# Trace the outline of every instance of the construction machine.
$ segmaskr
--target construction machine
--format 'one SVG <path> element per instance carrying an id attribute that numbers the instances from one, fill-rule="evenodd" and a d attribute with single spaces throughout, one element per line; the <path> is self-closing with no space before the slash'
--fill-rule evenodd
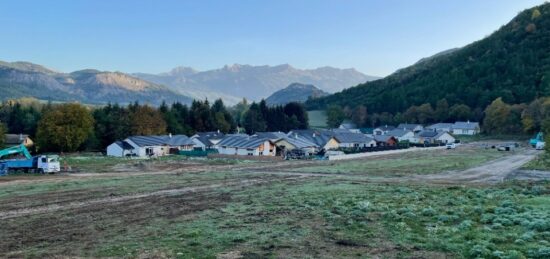
<path id="1" fill-rule="evenodd" d="M 33 157 L 25 146 L 22 143 L 21 145 L 15 146 L 1 150 L 0 151 L 0 176 L 10 173 L 18 171 L 30 172 L 39 173 L 50 173 L 59 172 L 60 168 L 59 157 L 56 155 L 39 155 Z M 3 159 L 13 155 L 21 155 L 24 157 L 22 158 Z"/>
<path id="2" fill-rule="evenodd" d="M 535 148 L 536 148 L 538 143 L 540 142 L 544 142 L 543 135 L 543 134 L 544 133 L 540 132 L 538 133 L 531 139 L 530 140 L 530 145 Z"/>

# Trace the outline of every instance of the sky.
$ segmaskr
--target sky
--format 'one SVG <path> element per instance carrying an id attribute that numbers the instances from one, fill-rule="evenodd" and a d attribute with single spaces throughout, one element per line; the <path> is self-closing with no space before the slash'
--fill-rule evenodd
<path id="1" fill-rule="evenodd" d="M 384 76 L 426 57 L 448 49 L 463 46 L 487 36 L 509 21 L 522 10 L 544 3 L 544 0 L 281 0 L 114 0 L 110 1 L 78 0 L 33 1 L 29 0 L 1 0 L 0 5 L 0 61 L 28 61 L 66 72 L 89 68 L 110 71 L 157 73 L 168 71 L 177 66 L 187 66 L 202 70 L 219 68 L 227 64 L 273 65 L 288 64 L 302 69 L 329 66 L 341 68 L 354 68 L 368 75 Z"/>

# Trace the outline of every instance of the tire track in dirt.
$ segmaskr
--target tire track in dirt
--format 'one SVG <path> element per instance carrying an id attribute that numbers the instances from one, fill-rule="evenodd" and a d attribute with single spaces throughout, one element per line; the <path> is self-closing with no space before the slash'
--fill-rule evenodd
<path id="1" fill-rule="evenodd" d="M 143 193 L 113 197 L 94 199 L 83 201 L 71 202 L 63 204 L 53 204 L 45 206 L 41 206 L 0 212 L 0 220 L 13 218 L 37 214 L 54 212 L 61 210 L 74 209 L 88 206 L 105 204 L 110 203 L 124 202 L 125 201 L 145 198 L 153 196 L 168 196 L 194 192 L 203 191 L 224 187 L 245 187 L 263 183 L 267 183 L 278 180 L 294 180 L 308 176 L 297 176 L 299 177 L 275 178 L 271 179 L 247 180 L 235 181 L 203 186 L 188 187 L 175 189 L 164 190 L 146 193 Z"/>

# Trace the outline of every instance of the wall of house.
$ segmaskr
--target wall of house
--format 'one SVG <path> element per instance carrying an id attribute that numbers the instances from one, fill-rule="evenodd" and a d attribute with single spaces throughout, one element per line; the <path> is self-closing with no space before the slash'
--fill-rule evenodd
<path id="1" fill-rule="evenodd" d="M 440 136 L 438 140 L 442 142 L 443 143 L 453 143 L 455 142 L 455 138 L 449 134 L 442 134 L 444 135 Z"/>
<path id="2" fill-rule="evenodd" d="M 193 148 L 202 148 L 200 149 L 205 150 L 206 148 L 206 147 L 200 140 L 193 138 L 192 140 L 194 144 L 195 142 L 195 147 Z"/>
<path id="3" fill-rule="evenodd" d="M 125 155 L 124 150 L 118 145 L 114 143 L 107 147 L 107 156 L 120 157 L 126 156 Z"/>
<path id="4" fill-rule="evenodd" d="M 324 149 L 327 150 L 333 149 L 337 149 L 339 148 L 339 144 L 338 141 L 337 141 L 333 138 L 332 138 L 325 144 Z"/>

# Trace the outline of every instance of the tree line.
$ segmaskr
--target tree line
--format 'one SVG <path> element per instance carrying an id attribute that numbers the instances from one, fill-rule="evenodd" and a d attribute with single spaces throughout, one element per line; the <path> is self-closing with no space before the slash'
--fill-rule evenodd
<path id="1" fill-rule="evenodd" d="M 218 131 L 225 133 L 237 133 L 243 131 L 250 133 L 262 131 L 287 131 L 291 129 L 308 127 L 307 113 L 302 105 L 297 103 L 290 103 L 284 106 L 267 107 L 264 101 L 250 104 L 245 100 L 232 107 L 226 107 L 220 98 L 211 105 L 208 100 L 202 101 L 196 100 L 189 106 L 178 102 L 170 104 L 163 103 L 158 108 L 144 104 L 134 103 L 128 105 L 110 104 L 99 107 L 87 106 L 76 103 L 53 104 L 49 103 L 41 103 L 34 99 L 27 98 L 23 99 L 6 101 L 0 104 L 0 136 L 6 133 L 27 134 L 33 138 L 39 151 L 60 151 L 71 152 L 79 150 L 103 150 L 113 142 L 135 135 L 184 134 L 190 136 L 197 132 Z M 4 137 L 0 143 L 0 148 L 3 144 Z"/>

